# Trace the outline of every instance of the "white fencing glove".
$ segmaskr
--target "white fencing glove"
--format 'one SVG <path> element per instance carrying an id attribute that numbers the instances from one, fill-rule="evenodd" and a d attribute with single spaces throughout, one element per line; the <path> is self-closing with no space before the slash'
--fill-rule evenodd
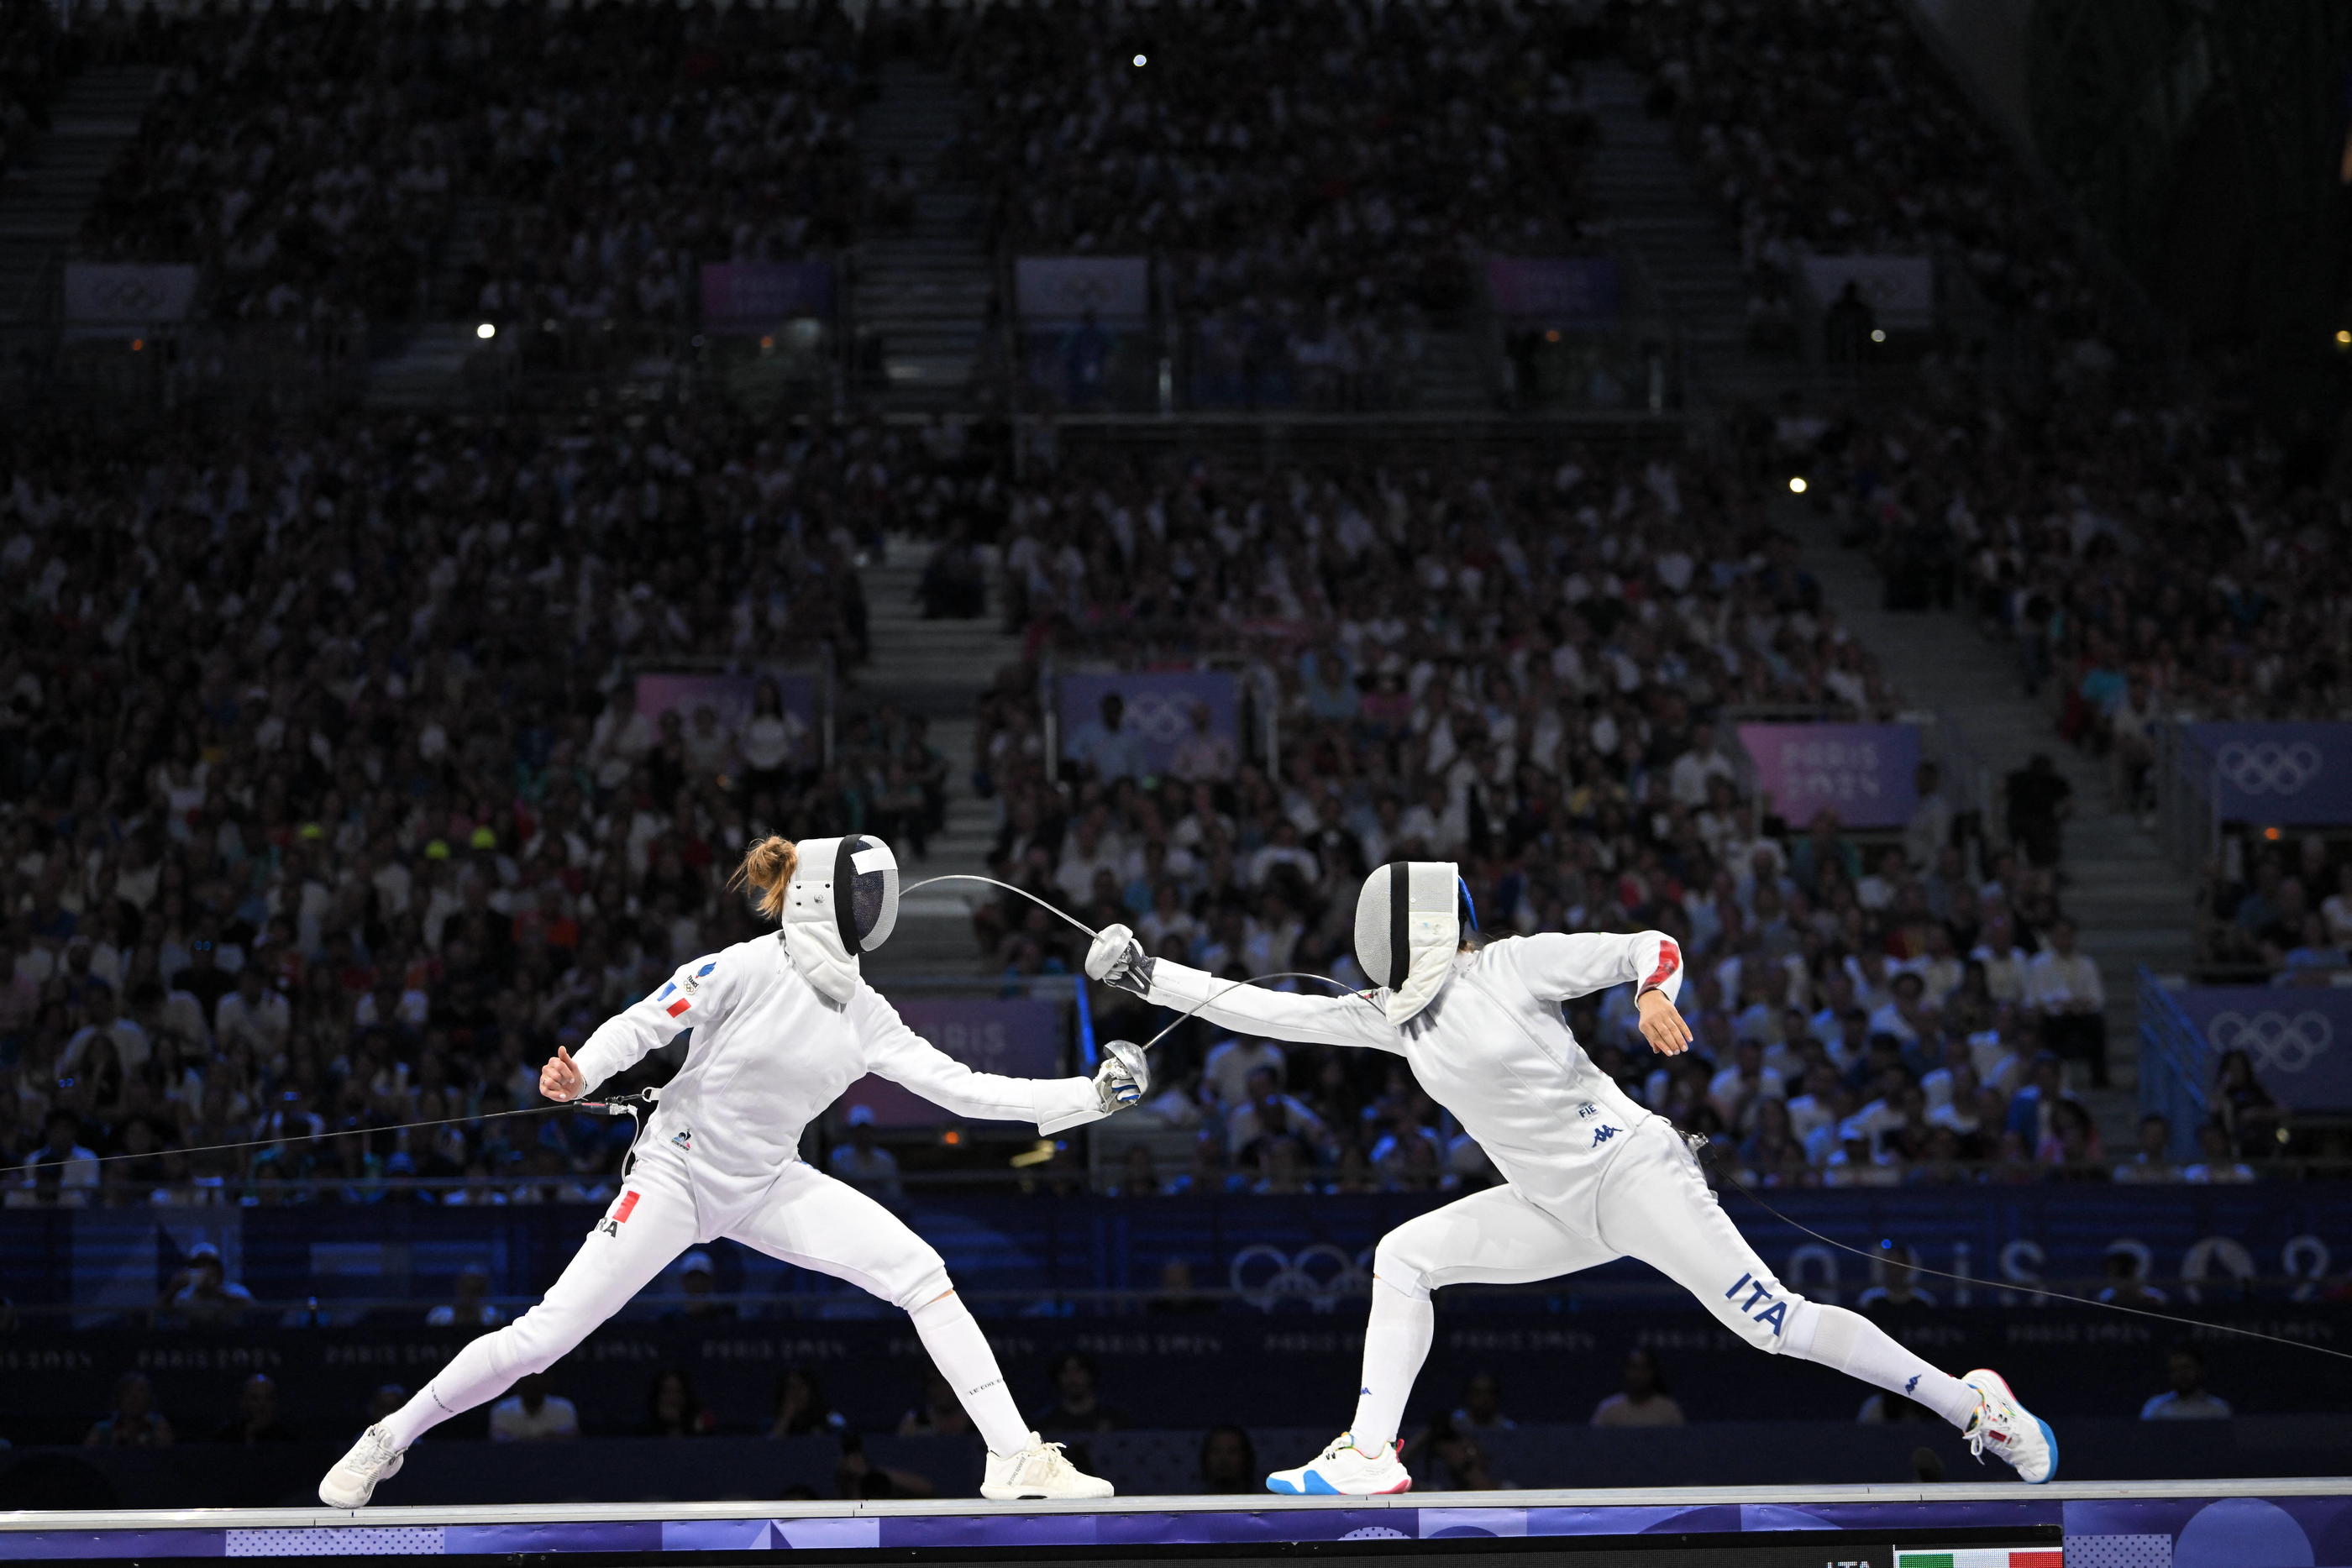
<path id="1" fill-rule="evenodd" d="M 1102 1111 L 1107 1114 L 1139 1104 L 1149 1091 L 1150 1077 L 1144 1048 L 1121 1039 L 1103 1042 L 1104 1058 L 1093 1081 Z"/>
<path id="2" fill-rule="evenodd" d="M 1146 956 L 1129 928 L 1118 923 L 1102 928 L 1092 944 L 1084 967 L 1089 977 L 1148 1000 L 1155 960 Z"/>

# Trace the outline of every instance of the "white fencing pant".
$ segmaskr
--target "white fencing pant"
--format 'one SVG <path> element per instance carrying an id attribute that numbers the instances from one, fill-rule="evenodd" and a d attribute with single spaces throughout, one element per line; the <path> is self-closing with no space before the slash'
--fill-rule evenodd
<path id="1" fill-rule="evenodd" d="M 1819 1361 L 1924 1404 L 1959 1426 L 1976 1407 L 1974 1391 L 1924 1363 L 1860 1315 L 1811 1302 L 1782 1285 L 1723 1212 L 1690 1150 L 1664 1118 L 1653 1117 L 1635 1128 L 1606 1173 L 1595 1206 L 1599 1234 L 1578 1233 L 1512 1186 L 1492 1187 L 1410 1220 L 1380 1240 L 1375 1253 L 1373 1302 L 1354 1437 L 1367 1451 L 1394 1439 L 1407 1394 L 1434 1333 L 1430 1291 L 1454 1283 L 1525 1283 L 1555 1278 L 1629 1256 L 1647 1263 L 1689 1291 L 1727 1328 L 1758 1349 Z"/>
<path id="2" fill-rule="evenodd" d="M 737 1215 L 714 1217 L 708 1228 L 693 1181 L 681 1161 L 658 1151 L 637 1158 L 624 1188 L 542 1301 L 512 1322 L 471 1341 L 385 1426 L 400 1448 L 447 1417 L 499 1396 L 523 1375 L 543 1371 L 566 1354 L 695 1243 L 722 1235 L 802 1268 L 841 1278 L 911 1312 L 952 1290 L 940 1255 L 894 1214 L 868 1196 L 798 1161 L 783 1168 L 764 1194 Z"/>

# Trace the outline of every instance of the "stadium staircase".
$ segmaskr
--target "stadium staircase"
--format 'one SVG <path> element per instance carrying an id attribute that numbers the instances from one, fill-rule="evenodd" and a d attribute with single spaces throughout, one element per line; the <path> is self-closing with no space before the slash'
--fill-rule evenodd
<path id="1" fill-rule="evenodd" d="M 960 91 L 946 73 L 899 60 L 880 68 L 878 96 L 861 115 L 856 133 L 866 171 L 877 174 L 896 155 L 919 183 L 912 224 L 905 229 L 868 235 L 851 256 L 854 310 L 863 364 L 880 371 L 883 407 L 892 410 L 930 410 L 956 405 L 971 382 L 983 341 L 994 267 L 981 237 L 981 193 L 973 186 L 944 181 L 937 167 L 938 155 L 959 128 Z M 863 358 L 878 350 L 878 368 Z"/>
<path id="2" fill-rule="evenodd" d="M 471 268 L 488 257 L 488 238 L 507 204 L 499 198 L 464 195 L 456 201 L 452 220 L 427 287 L 425 320 L 406 338 L 398 351 L 375 361 L 370 367 L 365 402 L 376 409 L 423 409 L 446 406 L 461 398 L 470 366 L 487 350 L 476 333 L 479 317 L 478 299 L 466 286 Z"/>
<path id="3" fill-rule="evenodd" d="M 0 172 L 0 324 L 40 322 L 51 317 L 60 282 L 55 268 L 70 251 L 110 165 L 135 136 L 162 75 L 153 66 L 91 69 L 69 82 L 53 106 L 50 128 L 24 159 Z"/>
<path id="4" fill-rule="evenodd" d="M 929 741 L 950 763 L 946 830 L 929 842 L 928 858 L 918 862 L 909 845 L 897 845 L 906 883 L 946 873 L 986 873 L 985 856 L 995 834 L 994 805 L 971 792 L 977 702 L 1001 668 L 1021 658 L 1021 639 L 1003 632 L 995 611 L 970 620 L 925 619 L 917 590 L 932 545 L 912 537 L 894 536 L 887 541 L 887 555 L 860 565 L 872 658 L 852 679 L 869 705 L 887 704 L 929 719 Z M 870 961 L 875 974 L 930 976 L 975 974 L 984 967 L 970 926 L 970 908 L 989 892 L 976 884 L 952 884 L 916 894 L 905 902 L 898 932 Z"/>
<path id="5" fill-rule="evenodd" d="M 2056 734 L 2046 696 L 2026 696 L 2014 652 L 1954 611 L 1890 612 L 1883 608 L 1882 581 L 1864 556 L 1837 545 L 1829 516 L 1790 501 L 1780 504 L 1778 520 L 1801 542 L 1803 565 L 1821 581 L 1825 600 L 1853 633 L 1874 652 L 1903 700 L 1937 715 L 1988 778 L 1987 831 L 2000 833 L 2001 780 L 2036 753 L 2048 754 L 2073 786 L 2074 814 L 2063 828 L 2062 905 L 2078 923 L 2082 948 L 2095 958 L 2102 971 L 2114 1087 L 2103 1094 L 2084 1089 L 2109 1152 L 2128 1150 L 2136 1138 L 2138 1030 L 2135 974 L 2141 965 L 2158 974 L 2180 974 L 2194 957 L 2193 890 L 2133 812 L 2116 799 L 2103 761 L 2081 754 Z"/>
<path id="6" fill-rule="evenodd" d="M 1705 192 L 1675 143 L 1672 123 L 1645 112 L 1646 83 L 1622 61 L 1606 60 L 1588 66 L 1583 79 L 1585 107 L 1596 121 L 1600 138 L 1588 172 L 1588 187 L 1608 231 L 1609 242 L 1633 274 L 1629 308 L 1635 316 L 1653 314 L 1672 325 L 1682 345 L 1685 380 L 1710 400 L 1769 398 L 1802 368 L 1793 361 L 1750 359 L 1747 350 L 1747 291 L 1740 257 L 1720 203 Z"/>

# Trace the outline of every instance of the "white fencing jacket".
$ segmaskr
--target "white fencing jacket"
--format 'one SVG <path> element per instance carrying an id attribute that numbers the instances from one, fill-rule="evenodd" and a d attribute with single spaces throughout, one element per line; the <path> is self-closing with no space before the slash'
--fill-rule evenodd
<path id="1" fill-rule="evenodd" d="M 780 934 L 771 934 L 688 962 L 660 988 L 602 1025 L 573 1057 L 589 1092 L 690 1027 L 694 1031 L 684 1067 L 663 1090 L 642 1145 L 680 1155 L 698 1182 L 750 1195 L 764 1192 L 781 1167 L 796 1159 L 803 1130 L 851 1084 L 869 1072 L 891 1080 L 955 1113 L 971 1118 L 1033 1122 L 1047 1135 L 1102 1117 L 1097 1090 L 1087 1077 L 1032 1081 L 975 1071 L 937 1049 L 906 1026 L 893 1008 L 862 977 L 847 1004 L 835 1004 L 808 983 L 789 960 Z"/>
<path id="2" fill-rule="evenodd" d="M 1601 1176 L 1629 1131 L 1652 1117 L 1591 1062 L 1559 1014 L 1563 1000 L 1633 981 L 1676 998 L 1682 984 L 1683 956 L 1673 939 L 1653 930 L 1634 935 L 1550 934 L 1502 939 L 1455 957 L 1452 976 L 1427 1007 L 1400 1027 L 1388 1023 L 1376 991 L 1343 997 L 1302 996 L 1231 983 L 1160 958 L 1153 964 L 1150 1000 L 1182 1010 L 1214 996 L 1199 1013 L 1220 1026 L 1277 1039 L 1374 1048 L 1403 1055 L 1423 1089 L 1453 1113 L 1512 1186 L 1581 1234 L 1599 1235 L 1595 1208 Z"/>

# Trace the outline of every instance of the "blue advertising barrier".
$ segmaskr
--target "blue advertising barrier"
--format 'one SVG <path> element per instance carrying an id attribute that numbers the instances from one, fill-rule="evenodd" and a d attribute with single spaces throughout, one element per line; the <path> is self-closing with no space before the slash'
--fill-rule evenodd
<path id="1" fill-rule="evenodd" d="M 2222 821 L 2284 826 L 2340 826 L 2352 824 L 2352 724 L 2315 722 L 2242 723 L 2210 722 L 2183 725 L 2180 766 L 2210 779 L 2216 814 Z M 2330 890 L 2313 890 L 2315 897 Z"/>
<path id="2" fill-rule="evenodd" d="M 530 1300 L 546 1288 L 577 1249 L 600 1210 L 578 1205 L 436 1206 L 410 1197 L 368 1204 L 318 1202 L 282 1207 L 0 1210 L 0 1275 L 19 1307 L 72 1306 L 92 1322 L 148 1308 L 198 1241 L 218 1247 L 231 1273 L 263 1301 L 317 1299 L 331 1318 L 338 1301 L 439 1296 L 467 1267 L 485 1269 L 494 1294 Z M 2243 1280 L 2266 1299 L 2309 1298 L 2352 1257 L 2352 1186 L 2329 1181 L 2243 1186 L 2067 1183 L 1772 1192 L 1770 1201 L 1797 1223 L 1865 1252 L 1906 1245 L 1928 1267 L 2011 1284 L 2098 1281 L 2114 1249 L 2142 1257 L 2148 1280 L 2189 1302 L 2238 1297 Z M 1056 1303 L 1075 1292 L 1157 1291 L 1169 1263 L 1182 1263 L 1199 1286 L 1240 1292 L 1234 1311 L 1318 1314 L 1339 1311 L 1364 1290 L 1373 1245 L 1385 1231 L 1448 1199 L 1439 1194 L 1109 1197 L 916 1194 L 891 1202 L 940 1250 L 961 1289 L 1017 1311 L 1081 1311 Z M 1833 1249 L 1727 1190 L 1725 1209 L 1790 1285 L 1821 1300 L 1851 1301 L 1870 1281 L 1865 1260 Z M 853 1288 L 727 1243 L 712 1246 L 719 1291 L 783 1297 L 803 1316 L 856 1316 L 880 1310 Z M 1683 1303 L 1681 1292 L 1640 1265 L 1622 1261 L 1567 1279 L 1551 1293 L 1475 1297 L 1497 1312 L 1550 1312 L 1548 1301 Z M 1952 1305 L 2007 1304 L 2007 1291 L 1929 1282 Z"/>

